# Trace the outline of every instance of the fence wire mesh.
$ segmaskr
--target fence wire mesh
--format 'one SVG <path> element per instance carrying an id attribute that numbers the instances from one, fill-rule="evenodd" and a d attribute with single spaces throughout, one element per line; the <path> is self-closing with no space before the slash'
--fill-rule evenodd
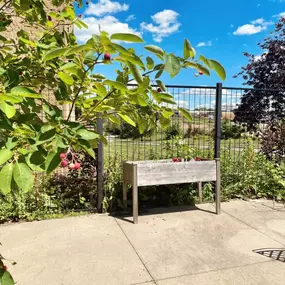
<path id="1" fill-rule="evenodd" d="M 114 167 L 121 167 L 123 161 L 152 160 L 180 157 L 187 158 L 200 157 L 206 159 L 213 159 L 215 146 L 214 135 L 215 129 L 216 87 L 196 86 L 172 86 L 167 86 L 167 93 L 173 95 L 176 105 L 165 105 L 173 109 L 174 114 L 171 118 L 171 123 L 169 127 L 163 129 L 158 123 L 156 127 L 152 127 L 141 136 L 137 129 L 123 122 L 119 125 L 114 125 L 107 120 L 103 120 L 103 133 L 109 143 L 103 146 L 103 176 L 105 194 L 115 187 L 107 176 L 116 176 L 116 181 L 120 181 L 121 173 Z M 260 135 L 274 119 L 284 117 L 283 111 L 280 107 L 283 103 L 285 91 L 277 90 L 261 90 L 255 89 L 223 87 L 221 94 L 221 119 L 222 123 L 221 132 L 221 151 L 222 187 L 226 188 L 230 184 L 234 188 L 248 179 L 247 173 L 251 171 L 254 176 L 257 170 L 263 174 L 257 179 L 266 179 L 269 173 L 265 166 L 267 160 L 261 160 L 257 163 L 253 161 L 253 154 L 260 153 L 262 147 Z M 97 197 L 96 182 L 92 180 L 93 186 L 86 185 L 91 182 L 82 181 L 76 185 L 72 185 L 75 189 L 61 189 L 63 197 L 79 201 L 77 207 L 81 209 L 95 207 Z M 185 108 L 191 113 L 192 121 L 188 121 L 178 112 L 178 108 Z M 246 192 L 254 186 L 250 180 Z M 68 192 L 77 192 L 72 197 L 68 197 Z M 91 189 L 89 194 L 84 193 L 87 188 Z M 57 174 L 66 175 L 61 170 Z M 43 181 L 48 179 L 42 176 Z M 66 185 L 61 181 L 64 187 Z"/>

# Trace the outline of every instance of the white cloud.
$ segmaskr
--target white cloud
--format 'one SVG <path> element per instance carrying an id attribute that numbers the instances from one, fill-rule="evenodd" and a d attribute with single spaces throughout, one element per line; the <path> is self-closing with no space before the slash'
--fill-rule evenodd
<path id="1" fill-rule="evenodd" d="M 119 21 L 118 19 L 113 16 L 108 15 L 102 18 L 91 17 L 83 18 L 83 21 L 88 25 L 88 29 L 79 29 L 75 26 L 75 34 L 79 42 L 84 42 L 90 38 L 91 38 L 93 34 L 99 34 L 99 27 L 100 27 L 102 31 L 106 31 L 110 34 L 117 33 L 133 33 L 139 35 L 140 35 L 140 33 L 134 29 L 129 26 L 128 23 L 124 23 Z"/>
<path id="2" fill-rule="evenodd" d="M 197 47 L 201 47 L 212 46 L 212 41 L 208 41 L 206 42 L 201 42 L 197 44 Z"/>
<path id="3" fill-rule="evenodd" d="M 232 34 L 237 35 L 251 35 L 256 34 L 267 29 L 268 26 L 273 24 L 273 22 L 267 22 L 262 18 L 260 18 L 253 21 L 252 20 L 250 24 L 246 24 L 242 26 L 238 27 L 238 29 Z"/>
<path id="4" fill-rule="evenodd" d="M 254 61 L 259 61 L 263 59 L 265 59 L 266 55 L 267 55 L 268 51 L 264 51 L 264 53 L 259 55 L 257 55 L 254 57 Z"/>
<path id="5" fill-rule="evenodd" d="M 85 10 L 84 14 L 87 15 L 93 15 L 100 16 L 108 14 L 112 14 L 117 13 L 122 11 L 126 11 L 129 9 L 129 5 L 128 5 L 124 3 L 122 4 L 118 2 L 114 2 L 110 0 L 99 0 L 96 4 L 92 3 L 90 3 L 88 8 Z"/>
<path id="6" fill-rule="evenodd" d="M 126 19 L 125 21 L 128 22 L 136 19 L 136 17 L 133 13 L 132 15 L 129 15 Z"/>
<path id="7" fill-rule="evenodd" d="M 164 10 L 160 12 L 159 12 L 152 16 L 151 15 L 152 21 L 155 23 L 147 23 L 145 22 L 141 23 L 141 29 L 152 33 L 154 41 L 159 42 L 160 42 L 165 38 L 178 31 L 181 25 L 178 20 L 178 18 L 179 14 L 176 12 L 172 10 Z"/>
<path id="8" fill-rule="evenodd" d="M 284 17 L 285 19 L 285 12 L 282 12 L 282 13 L 272 16 L 274 17 Z"/>

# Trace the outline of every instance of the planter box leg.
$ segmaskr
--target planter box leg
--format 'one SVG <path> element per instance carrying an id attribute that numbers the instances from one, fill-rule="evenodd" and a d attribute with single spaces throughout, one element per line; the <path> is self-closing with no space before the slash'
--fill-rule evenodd
<path id="1" fill-rule="evenodd" d="M 133 182 L 132 186 L 133 192 L 133 220 L 134 224 L 138 224 L 138 194 L 137 177 L 137 166 L 135 165 L 133 165 Z"/>
<path id="2" fill-rule="evenodd" d="M 202 186 L 202 182 L 198 182 L 198 191 L 199 199 L 199 203 L 202 203 L 203 201 Z"/>
<path id="3" fill-rule="evenodd" d="M 127 208 L 127 182 L 125 181 L 123 181 L 123 205 L 126 210 Z"/>
<path id="4" fill-rule="evenodd" d="M 216 214 L 219 215 L 221 214 L 221 192 L 220 194 L 221 188 L 220 190 L 221 186 L 220 176 L 221 178 L 220 171 L 220 159 L 216 159 L 216 174 L 217 172 L 216 183 Z"/>

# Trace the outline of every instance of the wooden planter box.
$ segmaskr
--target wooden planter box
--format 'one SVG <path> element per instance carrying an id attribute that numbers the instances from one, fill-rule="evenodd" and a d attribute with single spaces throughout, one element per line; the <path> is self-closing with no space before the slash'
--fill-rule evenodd
<path id="1" fill-rule="evenodd" d="M 135 224 L 138 223 L 138 187 L 142 186 L 163 185 L 189 183 L 199 183 L 199 196 L 201 201 L 202 195 L 202 182 L 209 182 L 216 181 L 216 213 L 220 215 L 220 159 L 214 160 L 181 162 L 172 162 L 172 160 L 144 161 L 125 162 L 123 165 L 123 201 L 127 200 L 127 185 L 131 183 L 133 194 L 133 220 Z"/>

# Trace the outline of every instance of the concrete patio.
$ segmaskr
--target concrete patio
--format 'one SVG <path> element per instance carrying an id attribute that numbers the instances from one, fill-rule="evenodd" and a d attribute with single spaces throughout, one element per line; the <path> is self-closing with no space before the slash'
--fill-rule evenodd
<path id="1" fill-rule="evenodd" d="M 138 226 L 130 223 L 130 219 L 116 218 L 106 215 L 95 215 L 37 222 L 6 225 L 0 226 L 0 240 L 3 245 L 0 252 L 6 257 L 16 260 L 18 264 L 10 267 L 18 285 L 92 285 L 96 284 L 109 285 L 190 285 L 229 285 L 241 284 L 258 285 L 280 285 L 285 283 L 285 273 L 284 252 L 279 250 L 285 249 L 285 208 L 281 205 L 276 205 L 275 210 L 272 209 L 272 202 L 264 201 L 253 202 L 233 201 L 222 205 L 223 212 L 220 216 L 210 213 L 215 210 L 213 205 L 209 204 L 200 205 L 193 209 L 181 208 L 155 209 L 146 215 L 140 216 Z"/>

